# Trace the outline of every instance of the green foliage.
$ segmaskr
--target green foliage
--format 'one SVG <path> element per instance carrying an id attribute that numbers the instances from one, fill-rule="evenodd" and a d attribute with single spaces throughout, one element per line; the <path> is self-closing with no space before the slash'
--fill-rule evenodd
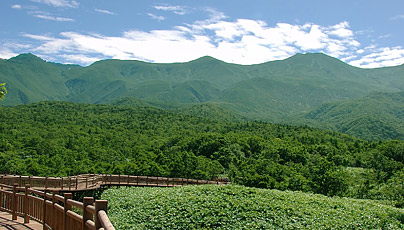
<path id="1" fill-rule="evenodd" d="M 233 183 L 255 187 L 285 190 L 297 190 L 328 195 L 348 196 L 362 198 L 377 198 L 375 189 L 382 187 L 398 172 L 404 168 L 404 145 L 402 141 L 371 142 L 364 141 L 342 134 L 306 127 L 279 125 L 262 122 L 231 121 L 233 117 L 227 117 L 228 113 L 214 112 L 215 116 L 224 117 L 198 116 L 182 110 L 163 110 L 151 107 L 96 105 L 59 102 L 43 102 L 29 105 L 1 108 L 0 113 L 0 172 L 26 175 L 61 176 L 85 173 L 106 173 L 212 179 L 219 176 L 229 177 Z M 354 173 L 346 168 L 363 168 L 366 174 Z M 400 203 L 395 196 L 385 195 L 392 202 Z"/>
<path id="2" fill-rule="evenodd" d="M 5 83 L 0 83 L 0 100 L 3 100 L 6 94 L 7 94 L 7 90 L 5 86 Z"/>
<path id="3" fill-rule="evenodd" d="M 276 190 L 259 189 L 233 185 L 229 186 L 203 185 L 172 188 L 117 188 L 106 190 L 102 195 L 102 199 L 108 200 L 108 214 L 116 229 L 244 229 L 404 229 L 404 211 L 396 208 L 368 200 L 359 200 L 310 194 L 299 192 L 283 192 Z"/>

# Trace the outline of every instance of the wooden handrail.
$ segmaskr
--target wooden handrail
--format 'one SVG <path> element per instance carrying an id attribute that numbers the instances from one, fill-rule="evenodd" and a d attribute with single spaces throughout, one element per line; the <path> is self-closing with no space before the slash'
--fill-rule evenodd
<path id="1" fill-rule="evenodd" d="M 18 187 L 18 182 L 11 187 L 2 185 L 4 189 L 0 189 L 0 210 L 11 213 L 13 221 L 19 216 L 24 217 L 24 223 L 29 223 L 30 219 L 36 220 L 44 225 L 43 229 L 55 230 L 59 230 L 63 229 L 68 230 L 97 230 L 102 229 L 111 230 L 115 229 L 111 223 L 107 215 L 107 201 L 103 200 L 95 200 L 91 197 L 85 197 L 83 203 L 72 199 L 72 193 L 65 193 L 63 197 L 59 195 L 49 193 L 45 190 L 45 192 L 32 189 L 28 183 L 24 188 Z M 72 210 L 72 206 L 81 209 L 83 214 L 81 215 Z"/>
<path id="2" fill-rule="evenodd" d="M 105 230 L 111 230 L 115 229 L 109 219 L 106 212 L 104 210 L 100 210 L 97 215 L 98 215 L 100 221 L 102 226 Z"/>
<path id="3" fill-rule="evenodd" d="M 22 186 L 26 184 L 31 184 L 32 188 L 38 191 L 40 190 L 59 191 L 74 191 L 93 190 L 105 185 L 128 186 L 147 186 L 170 187 L 190 185 L 211 184 L 225 185 L 231 183 L 226 179 L 219 178 L 215 180 L 203 180 L 179 178 L 156 177 L 146 176 L 117 175 L 105 174 L 82 174 L 82 175 L 63 177 L 44 177 L 30 176 L 8 175 L 0 175 L 0 183 L 6 188 L 12 188 L 14 182 L 18 182 L 19 189 L 24 189 Z"/>

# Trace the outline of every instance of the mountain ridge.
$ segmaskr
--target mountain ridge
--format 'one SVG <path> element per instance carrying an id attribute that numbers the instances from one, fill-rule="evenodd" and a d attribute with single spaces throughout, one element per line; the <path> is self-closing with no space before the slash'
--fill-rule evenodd
<path id="1" fill-rule="evenodd" d="M 373 92 L 404 92 L 404 65 L 371 69 L 363 69 L 351 66 L 340 60 L 321 53 L 305 53 L 292 56 L 286 59 L 251 65 L 241 65 L 228 63 L 206 56 L 184 63 L 151 63 L 133 60 L 102 60 L 85 67 L 47 62 L 32 54 L 25 54 L 0 62 L 0 82 L 7 82 L 8 94 L 2 105 L 8 106 L 43 101 L 66 101 L 97 104 L 112 103 L 120 98 L 135 98 L 143 103 L 169 107 L 180 107 L 203 103 L 208 103 L 220 105 L 227 110 L 231 110 L 250 120 L 262 120 L 280 123 L 288 123 L 295 117 L 316 109 L 326 103 L 347 100 L 354 100 L 368 95 Z"/>

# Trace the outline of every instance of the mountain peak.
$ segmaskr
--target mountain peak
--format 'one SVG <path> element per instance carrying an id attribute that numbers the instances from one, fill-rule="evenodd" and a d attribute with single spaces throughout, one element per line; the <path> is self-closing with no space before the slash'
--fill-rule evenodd
<path id="1" fill-rule="evenodd" d="M 350 65 L 336 58 L 323 53 L 298 53 L 286 59 L 285 60 L 297 63 L 306 64 L 312 63 L 314 62 L 321 63 L 325 64 L 328 63 L 327 65 L 332 63 L 337 64 L 339 64 Z"/>
<path id="2" fill-rule="evenodd" d="M 337 59 L 335 58 L 334 58 L 326 54 L 322 53 L 298 53 L 288 58 L 289 59 L 306 58 L 322 58 Z"/>
<path id="3" fill-rule="evenodd" d="M 21 61 L 28 62 L 26 61 L 31 62 L 36 61 L 45 62 L 44 60 L 37 56 L 31 53 L 22 53 L 24 54 L 19 54 L 18 56 L 10 58 L 9 61 Z"/>
<path id="4" fill-rule="evenodd" d="M 203 56 L 194 60 L 190 61 L 191 63 L 194 62 L 199 62 L 197 63 L 204 62 L 224 62 L 220 60 L 210 56 Z"/>

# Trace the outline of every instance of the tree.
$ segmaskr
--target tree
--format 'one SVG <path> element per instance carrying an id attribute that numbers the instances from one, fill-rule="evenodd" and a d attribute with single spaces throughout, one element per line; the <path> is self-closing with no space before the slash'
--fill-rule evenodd
<path id="1" fill-rule="evenodd" d="M 7 89 L 5 87 L 5 83 L 0 83 L 0 100 L 3 100 L 5 96 L 7 93 Z"/>

